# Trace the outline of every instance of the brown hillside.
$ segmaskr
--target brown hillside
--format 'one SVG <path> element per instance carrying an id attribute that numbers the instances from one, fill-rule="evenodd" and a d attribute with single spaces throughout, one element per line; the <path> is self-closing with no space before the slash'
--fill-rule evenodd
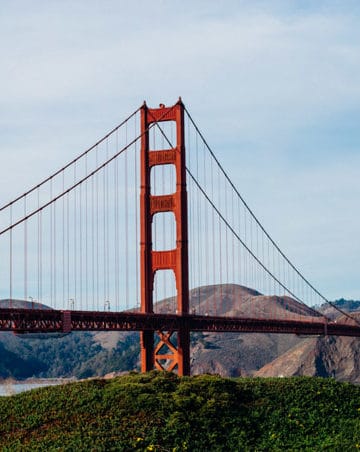
<path id="1" fill-rule="evenodd" d="M 265 296 L 254 290 L 240 285 L 230 284 L 218 285 L 204 286 L 190 291 L 190 311 L 197 314 L 233 317 L 288 318 L 302 318 L 317 315 L 312 309 L 287 296 Z M 172 312 L 175 308 L 175 300 L 172 298 L 157 303 L 155 307 L 155 312 Z"/>
<path id="2" fill-rule="evenodd" d="M 216 373 L 225 376 L 251 375 L 263 366 L 302 341 L 302 339 L 295 335 L 265 334 L 207 333 L 209 334 L 198 334 L 192 350 L 192 370 L 193 374 L 207 373 Z M 290 318 L 302 319 L 311 317 L 315 313 L 309 308 L 289 297 L 265 296 L 256 291 L 242 286 L 229 284 L 220 286 L 207 286 L 191 291 L 190 305 L 196 312 L 233 317 Z"/>
<path id="3" fill-rule="evenodd" d="M 342 337 L 318 337 L 314 338 L 307 338 L 271 362 L 263 366 L 255 375 L 268 377 L 281 376 L 305 375 L 312 376 L 333 377 L 340 381 L 349 381 L 353 383 L 360 383 L 360 338 Z M 347 317 L 340 317 L 337 321 L 347 323 L 353 322 Z M 360 312 L 351 314 L 356 318 L 360 320 Z"/>

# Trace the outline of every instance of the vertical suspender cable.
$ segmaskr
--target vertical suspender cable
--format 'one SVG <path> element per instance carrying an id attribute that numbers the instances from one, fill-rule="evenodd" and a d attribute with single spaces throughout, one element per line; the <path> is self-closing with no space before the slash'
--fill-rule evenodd
<path id="1" fill-rule="evenodd" d="M 205 241 L 204 245 L 205 251 L 205 267 L 206 271 L 205 278 L 205 285 L 208 286 L 209 284 L 209 246 L 208 246 L 210 238 L 209 235 L 208 212 L 208 209 L 204 199 L 204 213 L 205 235 L 204 233 Z M 205 182 L 204 183 L 206 191 L 208 191 L 208 186 L 207 182 L 208 174 L 208 169 L 206 163 L 206 152 L 205 154 L 206 149 L 204 145 L 203 149 L 204 167 L 203 169 L 204 173 L 204 178 Z"/>
<path id="2" fill-rule="evenodd" d="M 194 220 L 194 216 L 193 212 L 194 208 L 195 195 L 192 180 L 187 179 L 189 194 L 189 202 L 188 206 L 189 210 L 189 247 L 190 281 L 190 288 L 193 289 L 195 288 L 195 268 L 194 270 L 195 262 L 195 243 Z M 187 120 L 186 127 L 186 146 L 187 152 L 189 159 L 189 164 L 191 161 L 192 153 L 190 137 L 190 124 Z M 190 299 L 190 303 L 192 303 L 195 307 L 195 300 Z M 199 314 L 200 307 L 197 303 L 197 311 Z M 191 290 L 191 294 L 194 294 L 193 290 Z"/>
<path id="3" fill-rule="evenodd" d="M 212 277 L 213 281 L 214 286 L 215 285 L 216 277 L 216 247 L 215 242 L 216 244 L 215 237 L 215 210 L 211 209 L 211 219 L 212 241 L 212 253 L 213 269 L 212 267 L 213 273 Z M 211 163 L 211 199 L 215 202 L 214 185 L 215 176 L 214 171 L 213 158 L 211 157 L 210 161 Z M 213 298 L 215 299 L 215 295 Z"/>
<path id="4" fill-rule="evenodd" d="M 125 293 L 126 299 L 126 309 L 129 309 L 129 250 L 129 211 L 128 206 L 129 198 L 128 175 L 128 152 L 125 152 L 125 192 L 124 190 L 125 196 L 125 258 L 126 266 L 125 270 L 126 274 L 126 289 Z M 128 143 L 128 133 L 127 122 L 125 125 L 125 131 L 126 143 Z"/>
<path id="5" fill-rule="evenodd" d="M 139 292 L 139 235 L 139 226 L 138 222 L 139 210 L 139 194 L 138 192 L 139 188 L 138 165 L 138 144 L 136 140 L 135 145 L 135 157 L 134 162 L 135 184 L 135 197 L 134 201 L 135 211 L 135 244 L 136 250 L 135 269 L 135 273 L 136 277 L 135 280 L 136 306 L 138 309 L 140 305 Z M 137 119 L 135 116 L 135 136 L 137 136 Z"/>
<path id="6" fill-rule="evenodd" d="M 262 258 L 262 262 L 266 263 L 265 262 L 265 255 L 264 238 L 264 234 L 261 234 L 261 242 Z M 262 283 L 263 288 L 262 289 L 262 293 L 265 294 L 266 292 L 266 272 L 264 272 L 261 268 L 260 270 L 262 273 L 263 274 Z"/>
<path id="7" fill-rule="evenodd" d="M 267 259 L 267 263 L 266 267 L 269 269 L 271 269 L 271 257 L 270 242 L 266 236 L 265 235 L 266 243 L 266 249 Z M 271 296 L 270 295 L 272 294 L 272 279 L 269 273 L 267 273 L 267 295 Z"/>
<path id="8" fill-rule="evenodd" d="M 232 236 L 231 250 L 232 258 L 232 303 L 234 303 L 235 299 L 235 238 L 233 233 Z M 231 220 L 232 218 L 233 227 L 236 228 L 236 225 L 234 209 L 234 194 L 232 191 L 231 202 Z"/>
<path id="9" fill-rule="evenodd" d="M 54 286 L 53 291 L 54 289 L 54 303 L 56 310 L 57 308 L 57 257 L 57 218 L 56 211 L 57 203 L 54 203 L 53 208 L 54 206 L 53 219 L 54 220 L 53 227 L 54 247 L 54 257 L 53 255 L 54 260 L 53 264 L 54 278 Z"/>
<path id="10" fill-rule="evenodd" d="M 89 256 L 88 252 L 89 240 L 88 233 L 89 235 L 89 230 L 88 226 L 89 220 L 89 204 L 88 200 L 89 190 L 89 182 L 88 179 L 85 183 L 85 219 L 84 217 L 85 225 L 85 309 L 88 310 L 89 306 L 89 274 L 88 276 L 89 270 Z M 88 174 L 88 158 L 86 155 L 85 162 L 85 173 Z"/>
<path id="11" fill-rule="evenodd" d="M 51 307 L 54 307 L 53 292 L 53 281 L 54 279 L 53 262 L 54 257 L 53 252 L 53 245 L 54 247 L 53 240 L 53 205 L 54 204 L 50 205 L 50 233 L 49 235 L 50 253 L 50 303 Z M 50 183 L 50 199 L 53 199 L 53 181 L 51 178 Z"/>
<path id="12" fill-rule="evenodd" d="M 107 283 L 106 285 L 107 277 L 107 259 L 106 238 L 107 224 L 106 219 L 107 215 L 106 194 L 106 166 L 102 171 L 102 227 L 103 231 L 102 240 L 103 268 L 103 305 L 105 310 L 107 298 L 106 289 Z M 107 149 L 107 144 L 106 147 L 106 152 L 108 152 Z"/>
<path id="13" fill-rule="evenodd" d="M 254 272 L 254 264 L 252 256 L 250 256 L 250 279 L 251 283 L 250 287 L 255 289 Z M 250 249 L 253 253 L 254 250 L 253 243 L 253 226 L 252 217 L 251 214 L 249 218 L 250 238 Z"/>
<path id="14" fill-rule="evenodd" d="M 243 265 L 244 271 L 244 278 L 245 284 L 243 284 L 247 287 L 249 286 L 248 275 L 247 255 L 247 250 L 244 249 L 244 267 Z M 246 245 L 248 245 L 247 238 L 247 220 L 246 209 L 244 205 L 244 241 Z"/>
<path id="15" fill-rule="evenodd" d="M 119 224 L 119 197 L 118 176 L 118 172 L 119 162 L 117 157 L 114 163 L 114 195 L 115 199 L 114 214 L 114 258 L 115 273 L 114 277 L 115 283 L 115 310 L 118 310 L 119 300 L 119 271 L 120 273 L 119 265 Z M 116 132 L 116 150 L 118 150 L 118 132 Z"/>
<path id="16" fill-rule="evenodd" d="M 28 246 L 28 224 L 27 220 L 25 221 L 24 222 L 24 300 L 28 300 Z M 24 217 L 28 216 L 27 215 L 27 196 L 24 196 Z"/>
<path id="17" fill-rule="evenodd" d="M 241 244 L 238 240 L 237 243 L 237 248 L 238 252 L 237 261 L 237 280 L 240 285 L 243 285 L 242 273 L 241 252 Z M 240 238 L 242 235 L 241 213 L 241 210 L 240 201 L 238 197 L 237 199 L 238 220 L 238 224 L 239 236 Z"/>
<path id="18" fill-rule="evenodd" d="M 37 299 L 39 303 L 40 301 L 40 211 L 37 216 Z M 39 192 L 39 187 L 37 190 L 37 193 L 38 209 L 40 205 Z"/>
<path id="19" fill-rule="evenodd" d="M 260 268 L 258 272 L 257 262 L 254 262 L 255 280 L 255 289 L 261 292 L 261 279 Z M 256 257 L 259 258 L 259 243 L 258 228 L 256 223 L 255 222 L 256 240 Z"/>
<path id="20" fill-rule="evenodd" d="M 9 279 L 9 307 L 12 308 L 13 288 L 13 229 L 11 228 L 9 232 L 9 266 L 10 270 Z M 12 205 L 10 207 L 10 225 L 12 225 L 13 220 L 13 216 Z"/>
<path id="21" fill-rule="evenodd" d="M 96 176 L 96 204 L 95 208 L 96 224 L 96 249 L 95 253 L 96 265 L 96 310 L 99 310 L 99 300 L 100 296 L 99 279 L 99 271 L 100 273 L 99 264 L 99 254 L 100 250 L 99 241 L 99 173 L 97 173 Z M 98 148 L 96 148 L 96 168 L 98 165 Z"/>
<path id="22" fill-rule="evenodd" d="M 229 254 L 228 233 L 228 228 L 225 227 L 225 255 L 226 281 L 226 285 L 228 285 L 229 281 Z M 225 178 L 224 183 L 224 199 L 225 215 L 226 221 L 229 221 L 228 214 L 228 202 L 229 204 L 227 189 L 227 183 Z"/>
<path id="23" fill-rule="evenodd" d="M 94 310 L 95 308 L 95 290 L 96 286 L 95 281 L 96 271 L 95 273 L 96 267 L 95 260 L 95 251 L 96 241 L 95 237 L 96 233 L 96 225 L 95 202 L 95 185 L 96 175 L 91 178 L 91 236 L 91 274 L 92 288 L 91 286 L 92 294 L 92 305 L 91 309 Z"/>
<path id="24" fill-rule="evenodd" d="M 110 239 L 110 216 L 113 211 L 110 207 L 109 182 L 109 172 L 110 168 L 107 164 L 105 168 L 106 190 L 106 210 L 105 214 L 106 218 L 106 280 L 105 278 L 106 284 L 106 301 L 107 309 L 109 310 L 111 309 L 110 290 L 110 245 L 109 247 Z M 109 137 L 106 141 L 106 160 L 108 160 L 109 152 Z M 114 165 L 114 162 L 111 163 Z M 111 301 L 114 302 L 114 300 Z"/>
<path id="25" fill-rule="evenodd" d="M 74 305 L 78 303 L 77 290 L 77 271 L 78 267 L 77 262 L 77 212 L 78 208 L 77 197 L 77 189 L 75 188 L 73 192 L 74 199 L 73 218 L 73 255 L 74 263 L 73 261 L 74 289 Z M 74 185 L 76 182 L 77 174 L 76 161 L 74 164 Z M 77 304 L 75 308 L 78 308 Z"/>
<path id="26" fill-rule="evenodd" d="M 223 280 L 222 276 L 223 266 L 222 257 L 223 253 L 222 246 L 222 228 L 221 219 L 219 215 L 218 218 L 218 222 L 219 244 L 218 242 L 219 250 L 219 272 L 220 294 L 220 298 L 219 303 L 221 304 L 222 303 L 223 293 Z M 218 205 L 220 208 L 221 204 L 221 186 L 220 173 L 218 168 L 218 176 L 217 174 L 218 182 Z M 215 314 L 216 316 L 218 310 L 217 305 L 216 306 Z"/>
<path id="27" fill-rule="evenodd" d="M 66 200 L 66 258 L 67 286 L 67 299 L 70 309 L 73 308 L 70 301 L 70 210 L 69 206 L 70 200 L 70 193 L 67 193 Z"/>
<path id="28" fill-rule="evenodd" d="M 83 232 L 82 227 L 83 217 L 82 219 L 83 214 L 82 209 L 83 211 L 82 194 L 82 184 L 80 184 L 79 187 L 79 298 L 80 308 L 82 311 L 83 307 L 83 246 L 82 248 L 84 235 Z"/>
<path id="29" fill-rule="evenodd" d="M 110 303 L 110 291 L 109 293 L 110 285 L 110 281 L 109 248 L 109 218 L 110 214 L 109 201 L 109 167 L 108 165 L 104 168 L 105 186 L 105 204 L 104 208 L 105 210 L 104 214 L 105 222 L 105 229 L 104 233 L 105 241 L 105 258 L 104 256 L 105 264 L 104 266 L 105 270 L 105 275 L 104 282 L 105 292 L 104 305 L 107 309 L 111 308 Z M 108 160 L 109 150 L 108 151 L 109 143 L 109 137 L 106 141 L 106 160 Z"/>
<path id="30" fill-rule="evenodd" d="M 40 262 L 40 287 L 39 294 L 40 292 L 39 301 L 40 302 L 44 301 L 43 300 L 43 250 L 43 221 L 42 215 L 43 211 L 41 210 L 39 213 L 40 222 L 39 239 Z"/>
<path id="31" fill-rule="evenodd" d="M 62 199 L 62 302 L 65 303 L 65 195 Z M 62 190 L 64 193 L 65 187 L 64 189 L 65 184 L 64 177 L 65 179 L 64 170 L 62 173 Z"/>
<path id="32" fill-rule="evenodd" d="M 197 272 L 198 276 L 197 293 L 197 298 L 199 304 L 200 302 L 200 296 L 201 274 L 201 242 L 200 244 L 201 236 L 201 218 L 199 204 L 200 206 L 200 197 L 201 196 L 197 195 L 196 199 L 196 203 L 197 211 L 196 209 L 197 227 Z M 198 138 L 198 134 L 195 134 L 195 144 L 196 166 L 196 177 L 199 181 L 199 155 Z"/>

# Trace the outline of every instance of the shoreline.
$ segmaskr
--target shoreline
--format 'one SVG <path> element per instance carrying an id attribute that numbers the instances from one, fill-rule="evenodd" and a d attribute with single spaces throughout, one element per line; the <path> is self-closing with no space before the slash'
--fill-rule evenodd
<path id="1" fill-rule="evenodd" d="M 17 380 L 12 378 L 2 379 L 0 381 L 0 385 L 14 385 L 45 384 L 57 384 L 74 382 L 79 381 L 76 377 L 69 377 L 63 378 L 59 377 L 49 378 L 36 378 L 32 377 L 27 379 L 21 380 Z"/>

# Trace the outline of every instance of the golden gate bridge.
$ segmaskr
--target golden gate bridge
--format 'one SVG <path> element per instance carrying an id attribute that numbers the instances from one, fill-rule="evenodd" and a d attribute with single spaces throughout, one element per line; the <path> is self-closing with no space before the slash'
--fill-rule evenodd
<path id="1" fill-rule="evenodd" d="M 0 292 L 0 330 L 18 333 L 69 333 L 73 331 L 140 331 L 142 372 L 154 368 L 178 371 L 180 375 L 190 374 L 190 333 L 195 331 L 292 333 L 310 335 L 360 336 L 360 323 L 357 318 L 340 310 L 320 293 L 289 259 L 270 236 L 238 191 L 203 136 L 181 99 L 174 106 L 154 108 L 143 105 L 86 151 L 26 192 L 0 207 Z M 252 288 L 242 295 L 240 288 Z M 211 296 L 203 297 L 212 287 Z M 231 299 L 231 309 L 225 309 Z"/>

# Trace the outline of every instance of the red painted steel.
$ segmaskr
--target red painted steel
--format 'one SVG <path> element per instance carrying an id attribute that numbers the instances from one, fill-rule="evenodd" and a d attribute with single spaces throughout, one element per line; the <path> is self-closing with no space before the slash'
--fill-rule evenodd
<path id="1" fill-rule="evenodd" d="M 261 333 L 295 334 L 306 335 L 324 335 L 360 337 L 360 326 L 356 324 L 350 324 L 334 322 L 328 322 L 322 318 L 310 317 L 308 321 L 301 320 L 291 320 L 219 317 L 206 316 L 166 314 L 123 312 L 75 311 L 43 310 L 0 308 L 0 331 L 12 331 L 18 333 L 61 333 L 73 331 L 144 331 L 150 332 L 159 331 L 164 343 L 169 340 L 168 333 L 186 328 L 192 331 L 246 333 L 254 332 Z"/>
<path id="2" fill-rule="evenodd" d="M 162 106 L 156 109 L 150 109 L 144 104 L 141 110 L 141 131 L 142 135 L 141 152 L 140 228 L 141 240 L 140 245 L 141 313 L 153 314 L 153 288 L 155 273 L 160 270 L 172 270 L 175 275 L 177 294 L 177 315 L 182 316 L 188 314 L 189 307 L 188 244 L 187 202 L 184 129 L 184 106 L 180 99 L 173 107 Z M 148 371 L 154 368 L 172 370 L 176 368 L 179 375 L 190 375 L 190 349 L 189 328 L 185 325 L 177 330 L 177 346 L 171 340 L 172 330 L 159 330 L 151 331 L 145 330 L 141 332 L 141 371 Z M 168 251 L 152 251 L 152 220 L 154 215 L 161 212 L 174 212 L 176 227 L 176 248 Z M 175 166 L 176 176 L 176 192 L 159 196 L 151 195 L 150 178 L 151 167 L 165 164 L 171 164 Z M 169 149 L 150 149 L 149 140 L 149 127 L 156 122 L 160 124 L 165 121 L 174 121 L 176 125 L 176 147 Z M 159 338 L 159 342 L 154 350 L 154 331 Z"/>

